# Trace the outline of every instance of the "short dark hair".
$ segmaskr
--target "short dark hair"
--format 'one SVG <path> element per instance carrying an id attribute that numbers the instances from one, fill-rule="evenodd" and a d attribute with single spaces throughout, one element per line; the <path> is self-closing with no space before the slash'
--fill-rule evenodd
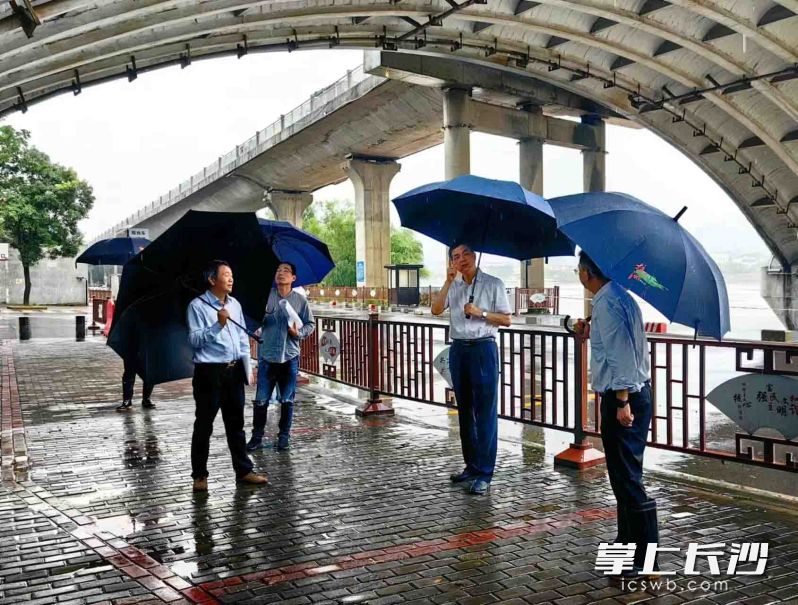
<path id="1" fill-rule="evenodd" d="M 292 263 L 288 261 L 279 261 L 278 264 L 278 270 L 280 265 L 287 265 L 291 270 L 292 275 L 296 275 L 296 266 Z"/>
<path id="2" fill-rule="evenodd" d="M 454 250 L 459 247 L 465 247 L 469 252 L 474 253 L 474 249 L 472 245 L 465 241 L 455 241 L 451 247 L 450 247 L 448 255 L 450 260 L 452 259 L 452 255 Z"/>
<path id="3" fill-rule="evenodd" d="M 589 276 L 604 281 L 611 281 L 601 270 L 596 264 L 583 249 L 579 254 L 579 261 L 578 263 L 579 267 L 585 269 Z"/>
<path id="4" fill-rule="evenodd" d="M 218 276 L 218 272 L 220 267 L 225 266 L 232 269 L 229 264 L 229 263 L 223 260 L 217 259 L 210 262 L 203 273 L 204 281 L 205 279 L 206 284 L 210 278 L 216 279 Z"/>

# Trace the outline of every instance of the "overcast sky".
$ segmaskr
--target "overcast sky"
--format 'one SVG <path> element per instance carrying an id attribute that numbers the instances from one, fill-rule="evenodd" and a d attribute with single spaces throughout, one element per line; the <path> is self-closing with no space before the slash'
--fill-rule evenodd
<path id="1" fill-rule="evenodd" d="M 226 58 L 194 62 L 187 70 L 174 67 L 144 74 L 132 83 L 122 80 L 87 89 L 79 96 L 65 95 L 31 107 L 26 114 L 14 113 L 2 121 L 31 131 L 33 143 L 60 163 L 71 166 L 95 188 L 96 204 L 80 228 L 90 238 L 169 190 L 303 101 L 362 62 L 361 52 L 336 50 L 250 55 L 240 59 Z M 767 256 L 766 247 L 727 195 L 690 160 L 648 131 L 609 126 L 607 134 L 607 189 L 628 192 L 674 215 L 684 204 L 690 208 L 680 222 L 700 238 L 712 255 L 751 252 Z M 474 133 L 472 137 L 472 173 L 488 177 L 517 180 L 519 175 L 516 141 Z M 552 196 L 580 192 L 582 187 L 581 155 L 575 150 L 546 146 L 544 154 L 545 196 Z M 392 197 L 418 185 L 444 179 L 443 149 L 439 146 L 402 160 L 402 169 L 392 183 Z M 354 197 L 350 182 L 316 191 L 315 200 Z M 443 256 L 442 247 L 425 239 L 425 253 L 430 264 Z"/>

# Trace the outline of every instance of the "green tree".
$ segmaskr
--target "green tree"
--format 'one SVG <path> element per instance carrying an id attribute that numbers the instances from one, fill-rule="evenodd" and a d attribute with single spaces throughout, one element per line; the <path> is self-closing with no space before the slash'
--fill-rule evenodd
<path id="1" fill-rule="evenodd" d="M 317 236 L 328 245 L 336 266 L 323 281 L 323 285 L 356 286 L 356 239 L 355 226 L 356 218 L 353 204 L 349 201 L 336 200 L 320 204 L 312 204 L 303 214 L 303 229 Z M 391 229 L 391 263 L 423 264 L 423 249 L 421 243 L 410 230 L 403 229 Z"/>
<path id="2" fill-rule="evenodd" d="M 46 257 L 53 258 L 76 255 L 82 243 L 82 238 L 77 225 L 80 220 L 86 217 L 93 204 L 94 198 L 91 187 L 84 181 L 79 179 L 75 171 L 52 162 L 48 156 L 31 145 L 29 132 L 3 125 L 0 129 L 0 236 L 18 250 L 23 267 L 25 283 L 23 302 L 29 305 L 31 285 L 30 267 Z"/>

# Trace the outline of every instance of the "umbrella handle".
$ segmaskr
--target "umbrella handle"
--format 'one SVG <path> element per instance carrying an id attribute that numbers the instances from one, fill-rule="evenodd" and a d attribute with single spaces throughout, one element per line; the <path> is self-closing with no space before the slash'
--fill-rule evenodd
<path id="1" fill-rule="evenodd" d="M 264 341 L 254 333 L 230 317 L 227 320 L 244 331 L 249 337 L 255 339 L 260 345 Z M 199 299 L 206 304 L 218 312 L 219 310 L 212 304 L 200 296 Z"/>
<path id="2" fill-rule="evenodd" d="M 582 336 L 578 334 L 572 329 L 569 325 L 569 321 L 572 317 L 570 315 L 566 315 L 563 320 L 563 327 L 569 334 L 577 336 Z M 585 320 L 588 324 L 591 320 L 592 316 L 588 316 Z"/>

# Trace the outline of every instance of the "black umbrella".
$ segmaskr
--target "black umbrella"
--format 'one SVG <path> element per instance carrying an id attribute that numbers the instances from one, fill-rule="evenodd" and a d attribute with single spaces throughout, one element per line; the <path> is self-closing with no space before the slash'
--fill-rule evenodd
<path id="1" fill-rule="evenodd" d="M 189 211 L 165 232 L 124 266 L 108 344 L 123 358 L 136 357 L 137 373 L 146 381 L 156 384 L 189 377 L 193 374 L 192 349 L 188 341 L 186 315 L 189 302 L 208 288 L 202 274 L 210 261 L 220 259 L 230 263 L 234 276 L 233 295 L 241 305 L 249 328 L 255 328 L 260 322 L 278 264 L 278 259 L 268 245 L 255 213 L 213 212 Z"/>

